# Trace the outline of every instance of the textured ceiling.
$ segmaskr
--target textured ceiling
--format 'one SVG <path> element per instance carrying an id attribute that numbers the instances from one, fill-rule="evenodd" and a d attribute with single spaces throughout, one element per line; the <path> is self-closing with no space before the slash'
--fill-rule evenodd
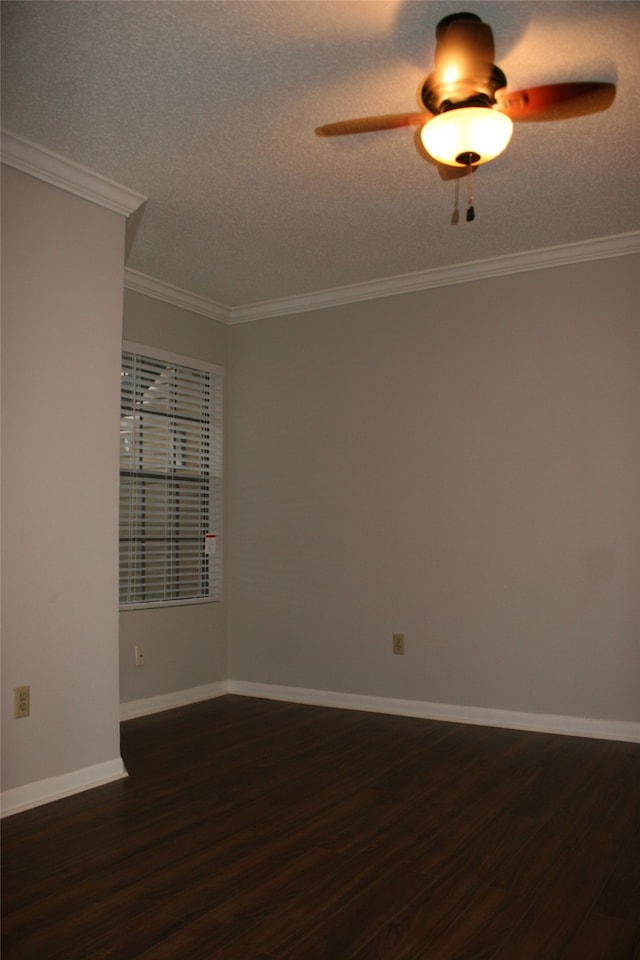
<path id="1" fill-rule="evenodd" d="M 630 232 L 640 228 L 640 4 L 633 2 L 473 2 L 463 5 L 415 0 L 297 0 L 293 2 L 108 0 L 11 0 L 2 4 L 2 126 L 145 195 L 149 200 L 135 220 L 127 266 L 222 304 L 238 306 L 537 249 Z M 439 19 L 459 9 L 471 10 L 493 26 L 497 60 L 512 89 L 534 84 L 587 79 L 615 81 L 618 95 L 607 112 L 556 123 L 518 123 L 505 155 L 478 170 L 474 178 L 476 220 L 464 221 L 464 181 L 448 179 L 418 151 L 412 128 L 330 139 L 316 137 L 316 126 L 350 117 L 418 110 L 417 91 L 433 64 L 434 30 Z M 458 223 L 452 215 L 459 190 L 462 213 Z"/>

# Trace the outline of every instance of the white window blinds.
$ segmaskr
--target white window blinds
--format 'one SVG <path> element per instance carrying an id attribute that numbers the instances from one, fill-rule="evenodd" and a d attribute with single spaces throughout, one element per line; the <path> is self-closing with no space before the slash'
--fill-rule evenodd
<path id="1" fill-rule="evenodd" d="M 123 605 L 221 599 L 222 578 L 221 547 L 222 505 L 222 369 L 127 343 L 122 355 L 120 431 L 120 601 Z"/>

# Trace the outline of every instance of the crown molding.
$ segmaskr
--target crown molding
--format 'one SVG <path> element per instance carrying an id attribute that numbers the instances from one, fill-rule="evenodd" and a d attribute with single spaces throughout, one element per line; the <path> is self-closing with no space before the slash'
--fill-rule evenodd
<path id="1" fill-rule="evenodd" d="M 640 253 L 640 231 L 477 261 L 329 289 L 308 294 L 234 307 L 224 305 L 150 277 L 129 268 L 125 269 L 125 287 L 228 325 L 311 311 L 462 283 L 595 260 L 625 256 Z"/>
<path id="2" fill-rule="evenodd" d="M 233 308 L 227 306 L 146 275 L 130 268 L 125 268 L 125 276 L 124 283 L 125 289 L 140 293 L 214 320 L 228 324 L 232 322 Z"/>
<path id="3" fill-rule="evenodd" d="M 231 308 L 230 323 L 239 323 L 332 307 L 484 279 L 589 261 L 624 256 L 640 252 L 640 231 L 624 234 L 460 264 L 329 289 L 318 292 Z"/>
<path id="4" fill-rule="evenodd" d="M 2 162 L 45 182 L 127 217 L 146 202 L 146 197 L 113 181 L 7 130 L 2 129 L 1 158 Z"/>
<path id="5" fill-rule="evenodd" d="M 459 264 L 327 289 L 306 294 L 234 307 L 222 304 L 128 268 L 125 272 L 125 287 L 225 324 L 235 324 L 328 308 L 435 288 L 600 259 L 624 256 L 640 252 L 640 230 L 623 234 Z M 147 201 L 146 197 L 3 128 L 0 158 L 3 163 L 127 217 Z"/>

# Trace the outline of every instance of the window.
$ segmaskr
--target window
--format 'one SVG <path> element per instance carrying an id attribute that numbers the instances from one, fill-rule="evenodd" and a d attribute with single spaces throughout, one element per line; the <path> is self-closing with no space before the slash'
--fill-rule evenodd
<path id="1" fill-rule="evenodd" d="M 222 507 L 222 368 L 125 342 L 122 357 L 120 431 L 120 603 L 125 606 L 217 600 L 221 598 L 222 578 L 221 543 Z"/>

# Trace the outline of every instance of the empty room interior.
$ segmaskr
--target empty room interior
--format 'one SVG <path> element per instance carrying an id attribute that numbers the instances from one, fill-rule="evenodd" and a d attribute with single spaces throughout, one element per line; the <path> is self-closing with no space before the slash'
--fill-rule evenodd
<path id="1" fill-rule="evenodd" d="M 4 0 L 2 4 L 2 714 L 3 956 L 14 958 L 270 960 L 634 960 L 640 957 L 640 208 L 639 2 L 472 2 L 464 13 L 441 0 L 51 0 Z"/>

